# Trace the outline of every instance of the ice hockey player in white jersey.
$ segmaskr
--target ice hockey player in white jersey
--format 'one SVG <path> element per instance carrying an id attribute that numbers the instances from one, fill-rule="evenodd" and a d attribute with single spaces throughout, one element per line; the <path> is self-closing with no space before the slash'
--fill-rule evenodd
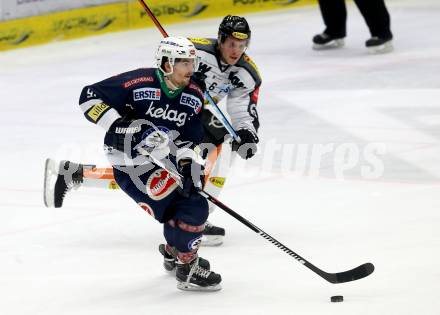
<path id="1" fill-rule="evenodd" d="M 227 15 L 222 21 L 219 27 L 217 38 L 190 38 L 196 47 L 201 60 L 198 72 L 202 73 L 208 92 L 216 102 L 221 102 L 226 98 L 226 109 L 233 127 L 240 138 L 242 142 L 231 141 L 227 131 L 215 115 L 211 105 L 206 99 L 202 117 L 204 128 L 204 143 L 210 143 L 214 145 L 204 156 L 207 161 L 207 174 L 204 189 L 213 195 L 218 196 L 225 183 L 227 170 L 220 161 L 224 157 L 234 159 L 237 153 L 242 159 L 248 159 L 254 156 L 257 150 L 259 121 L 257 111 L 258 96 L 261 83 L 261 78 L 256 65 L 246 53 L 251 39 L 251 31 L 248 23 L 244 17 Z M 73 164 L 69 161 L 62 161 L 58 163 L 49 158 L 46 164 L 45 197 L 45 205 L 51 207 L 61 207 L 66 193 L 73 187 L 85 186 L 117 189 L 111 168 L 97 168 L 92 165 L 78 164 L 78 170 L 71 179 L 64 178 L 63 171 L 67 163 Z M 211 224 L 207 221 L 202 240 L 202 245 L 209 246 L 222 244 L 225 233 L 224 229 Z M 53 181 L 50 177 L 57 177 Z M 210 211 L 214 210 L 211 205 Z"/>

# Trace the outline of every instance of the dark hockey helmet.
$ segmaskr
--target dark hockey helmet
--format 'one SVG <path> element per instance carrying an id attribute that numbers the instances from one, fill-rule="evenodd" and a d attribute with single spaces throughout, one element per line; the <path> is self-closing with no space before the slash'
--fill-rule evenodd
<path id="1" fill-rule="evenodd" d="M 251 31 L 248 23 L 244 17 L 237 16 L 227 15 L 222 21 L 220 25 L 218 34 L 220 42 L 223 43 L 229 35 L 238 39 L 245 39 L 249 43 L 251 36 Z"/>

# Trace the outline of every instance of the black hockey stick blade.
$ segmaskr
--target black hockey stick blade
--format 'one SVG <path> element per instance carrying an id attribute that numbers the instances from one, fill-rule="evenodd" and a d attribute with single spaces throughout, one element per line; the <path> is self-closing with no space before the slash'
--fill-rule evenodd
<path id="1" fill-rule="evenodd" d="M 371 263 L 365 263 L 353 269 L 347 271 L 336 273 L 327 273 L 324 275 L 322 275 L 326 280 L 334 284 L 343 283 L 358 280 L 366 277 L 372 273 L 374 273 L 373 272 L 375 268 L 373 264 Z"/>

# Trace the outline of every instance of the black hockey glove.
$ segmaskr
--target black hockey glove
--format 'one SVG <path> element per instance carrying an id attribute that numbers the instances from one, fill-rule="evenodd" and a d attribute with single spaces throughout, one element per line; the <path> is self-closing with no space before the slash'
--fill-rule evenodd
<path id="1" fill-rule="evenodd" d="M 257 150 L 257 144 L 259 141 L 259 139 L 257 135 L 251 131 L 247 129 L 241 129 L 237 131 L 237 135 L 240 137 L 241 141 L 239 144 L 237 141 L 233 140 L 232 145 L 232 150 L 237 152 L 243 159 L 248 159 L 252 157 L 256 154 Z"/>
<path id="2" fill-rule="evenodd" d="M 194 72 L 191 78 L 193 82 L 197 84 L 201 89 L 203 93 L 206 91 L 206 85 L 205 81 L 207 77 L 206 75 L 201 72 Z"/>
<path id="3" fill-rule="evenodd" d="M 135 153 L 133 151 L 134 146 L 141 141 L 142 131 L 142 125 L 137 123 L 134 121 L 129 121 L 119 118 L 113 123 L 107 132 L 104 139 L 104 143 L 108 149 L 112 150 L 116 150 L 124 152 L 124 141 L 127 136 L 129 142 L 131 153 Z"/>
<path id="4" fill-rule="evenodd" d="M 189 198 L 192 193 L 199 191 L 202 189 L 204 177 L 204 166 L 191 159 L 184 159 L 179 161 L 178 165 L 178 169 L 179 173 L 183 176 L 182 183 L 182 187 L 178 187 L 178 192 L 184 197 Z"/>

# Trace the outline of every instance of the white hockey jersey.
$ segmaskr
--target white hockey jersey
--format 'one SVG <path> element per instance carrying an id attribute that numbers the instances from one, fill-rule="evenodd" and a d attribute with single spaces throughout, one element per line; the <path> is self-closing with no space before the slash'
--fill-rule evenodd
<path id="1" fill-rule="evenodd" d="M 201 58 L 199 70 L 208 77 L 205 79 L 207 90 L 216 102 L 219 102 L 227 96 L 227 112 L 230 117 L 232 125 L 235 130 L 244 129 L 248 129 L 256 133 L 259 127 L 258 115 L 256 107 L 258 99 L 259 88 L 261 84 L 261 78 L 254 62 L 244 53 L 236 65 L 227 65 L 220 60 L 217 48 L 217 39 L 199 38 L 189 38 L 195 45 Z M 209 109 L 211 105 L 207 104 L 205 108 Z"/>

